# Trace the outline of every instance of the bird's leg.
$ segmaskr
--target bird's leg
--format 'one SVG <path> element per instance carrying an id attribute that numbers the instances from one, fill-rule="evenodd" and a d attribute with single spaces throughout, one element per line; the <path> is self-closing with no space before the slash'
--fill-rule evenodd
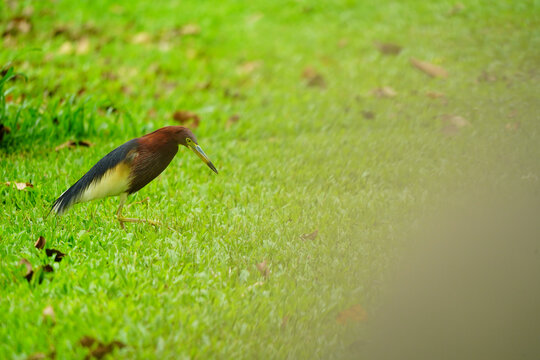
<path id="1" fill-rule="evenodd" d="M 124 228 L 124 224 L 125 222 L 138 223 L 144 222 L 149 224 L 151 225 L 158 226 L 162 225 L 159 222 L 145 219 L 127 218 L 122 216 L 122 209 L 127 199 L 127 193 L 124 193 L 120 195 L 120 204 L 116 214 L 117 218 L 120 223 L 121 227 Z"/>

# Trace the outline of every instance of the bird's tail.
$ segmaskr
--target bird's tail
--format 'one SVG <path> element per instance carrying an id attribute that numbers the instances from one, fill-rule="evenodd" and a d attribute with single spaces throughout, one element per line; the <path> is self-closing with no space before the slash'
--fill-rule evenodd
<path id="1" fill-rule="evenodd" d="M 70 187 L 70 188 L 60 195 L 58 199 L 56 199 L 51 208 L 51 212 L 52 212 L 56 215 L 62 215 L 66 211 L 73 205 L 75 204 L 80 196 L 80 192 L 78 190 L 76 185 L 75 185 Z"/>

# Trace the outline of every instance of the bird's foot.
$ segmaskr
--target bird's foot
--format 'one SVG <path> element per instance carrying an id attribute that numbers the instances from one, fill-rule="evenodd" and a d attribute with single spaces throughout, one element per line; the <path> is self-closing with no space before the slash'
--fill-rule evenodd
<path id="1" fill-rule="evenodd" d="M 151 200 L 149 199 L 151 198 L 147 197 L 146 198 L 139 201 L 134 202 L 130 204 L 126 205 L 126 208 L 131 207 L 133 205 L 138 204 L 142 204 L 147 203 Z"/>
<path id="2" fill-rule="evenodd" d="M 136 223 L 146 223 L 155 226 L 161 226 L 161 223 L 157 221 L 150 220 L 144 219 L 131 218 L 127 218 L 122 216 L 118 216 L 117 218 L 120 223 L 121 227 L 124 228 L 124 224 L 125 222 Z"/>

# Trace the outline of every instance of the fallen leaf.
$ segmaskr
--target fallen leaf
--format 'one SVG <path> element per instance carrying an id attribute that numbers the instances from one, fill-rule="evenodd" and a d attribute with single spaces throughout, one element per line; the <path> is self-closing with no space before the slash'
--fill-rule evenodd
<path id="1" fill-rule="evenodd" d="M 248 75 L 250 74 L 261 66 L 261 62 L 259 61 L 250 61 L 242 64 L 237 67 L 237 73 L 240 75 Z"/>
<path id="2" fill-rule="evenodd" d="M 131 42 L 134 44 L 138 44 L 138 45 L 142 44 L 146 44 L 150 42 L 151 38 L 149 34 L 145 32 L 141 32 L 136 34 L 132 37 L 132 38 Z"/>
<path id="3" fill-rule="evenodd" d="M 227 121 L 226 127 L 229 128 L 234 124 L 238 122 L 240 118 L 240 116 L 236 114 L 229 117 L 229 119 Z"/>
<path id="4" fill-rule="evenodd" d="M 81 338 L 79 342 L 81 346 L 86 347 L 92 347 L 93 344 L 97 342 L 98 341 L 94 338 L 89 336 L 83 336 L 85 337 Z"/>
<path id="5" fill-rule="evenodd" d="M 242 94 L 238 91 L 233 91 L 227 88 L 224 91 L 224 96 L 230 98 L 235 99 L 242 100 L 246 98 L 246 96 Z"/>
<path id="6" fill-rule="evenodd" d="M 456 3 L 448 13 L 448 16 L 453 16 L 462 12 L 465 8 L 465 6 L 461 3 Z"/>
<path id="7" fill-rule="evenodd" d="M 9 134 L 11 131 L 11 129 L 3 124 L 0 124 L 0 141 L 2 141 L 4 137 L 5 134 Z"/>
<path id="8" fill-rule="evenodd" d="M 195 24 L 186 24 L 179 29 L 179 34 L 184 36 L 191 35 L 196 35 L 200 33 L 200 29 L 199 25 Z"/>
<path id="9" fill-rule="evenodd" d="M 74 49 L 72 43 L 69 41 L 65 41 L 60 47 L 58 51 L 59 54 L 63 55 L 67 55 L 72 54 Z"/>
<path id="10" fill-rule="evenodd" d="M 35 353 L 30 355 L 25 359 L 28 360 L 40 360 L 47 359 L 48 356 L 46 354 L 42 353 Z"/>
<path id="11" fill-rule="evenodd" d="M 60 25 L 57 25 L 53 28 L 52 37 L 57 37 L 61 35 L 65 35 L 69 38 L 73 38 L 72 33 L 70 29 L 67 25 L 62 24 L 58 24 Z"/>
<path id="12" fill-rule="evenodd" d="M 442 133 L 447 136 L 453 136 L 459 133 L 459 130 L 455 125 L 449 124 L 444 126 L 443 127 L 441 130 Z"/>
<path id="13" fill-rule="evenodd" d="M 477 82 L 493 82 L 497 81 L 497 76 L 492 73 L 488 72 L 484 70 L 481 75 L 480 74 L 477 78 Z"/>
<path id="14" fill-rule="evenodd" d="M 75 148 L 79 146 L 84 147 L 89 147 L 93 146 L 93 144 L 87 141 L 81 140 L 76 141 L 72 140 L 70 140 L 58 146 L 55 149 L 57 152 L 62 149 L 67 148 Z"/>
<path id="15" fill-rule="evenodd" d="M 77 42 L 76 51 L 75 51 L 77 55 L 82 55 L 88 53 L 90 49 L 90 42 L 88 38 L 84 37 Z"/>
<path id="16" fill-rule="evenodd" d="M 118 80 L 119 76 L 114 73 L 110 71 L 105 71 L 101 73 L 101 77 L 105 80 L 113 81 Z"/>
<path id="17" fill-rule="evenodd" d="M 308 233 L 300 235 L 300 238 L 303 240 L 314 240 L 318 235 L 318 229 L 316 229 L 316 230 L 310 233 Z"/>
<path id="18" fill-rule="evenodd" d="M 56 249 L 46 249 L 46 255 L 49 257 L 55 256 L 54 262 L 59 262 L 67 255 Z"/>
<path id="19" fill-rule="evenodd" d="M 469 125 L 469 123 L 466 119 L 462 117 L 457 115 L 452 115 L 446 114 L 441 116 L 441 121 L 445 124 L 450 124 L 455 126 L 459 129 Z"/>
<path id="20" fill-rule="evenodd" d="M 22 258 L 19 263 L 20 264 L 24 264 L 26 268 L 26 272 L 24 276 L 25 279 L 29 282 L 31 281 L 32 277 L 34 272 L 33 272 L 31 263 L 26 259 L 24 258 Z"/>
<path id="21" fill-rule="evenodd" d="M 269 269 L 267 265 L 267 261 L 265 259 L 263 262 L 255 264 L 258 270 L 261 274 L 263 276 L 266 278 L 268 278 L 269 274 Z"/>
<path id="22" fill-rule="evenodd" d="M 325 88 L 326 86 L 326 82 L 323 76 L 319 73 L 312 67 L 308 66 L 303 70 L 302 75 L 302 79 L 306 80 L 306 84 L 311 87 L 318 87 Z"/>
<path id="23" fill-rule="evenodd" d="M 445 94 L 444 94 L 440 92 L 432 91 L 428 91 L 427 93 L 426 91 L 426 96 L 431 98 L 434 99 L 445 98 Z"/>
<path id="24" fill-rule="evenodd" d="M 173 119 L 183 125 L 188 123 L 194 130 L 198 127 L 200 122 L 200 118 L 197 114 L 190 111 L 178 110 L 173 113 Z"/>
<path id="25" fill-rule="evenodd" d="M 85 336 L 80 341 L 81 346 L 91 349 L 88 355 L 86 358 L 95 358 L 100 359 L 104 357 L 108 354 L 112 352 L 116 348 L 122 348 L 126 346 L 125 344 L 119 341 L 115 340 L 107 344 L 97 340 L 93 337 Z"/>
<path id="26" fill-rule="evenodd" d="M 210 81 L 204 81 L 206 82 L 202 82 L 195 85 L 196 89 L 201 90 L 207 90 L 211 88 L 212 84 L 212 82 Z"/>
<path id="27" fill-rule="evenodd" d="M 443 68 L 425 61 L 418 60 L 414 58 L 411 58 L 410 61 L 412 65 L 421 71 L 428 75 L 432 77 L 442 78 L 446 78 L 449 76 L 448 75 L 447 71 Z"/>
<path id="28" fill-rule="evenodd" d="M 25 34 L 29 33 L 32 29 L 32 24 L 29 17 L 25 16 L 17 16 L 10 19 L 7 24 L 5 30 L 2 34 L 3 37 L 12 36 L 16 36 L 19 34 Z"/>
<path id="29" fill-rule="evenodd" d="M 342 324 L 346 324 L 348 322 L 364 322 L 367 318 L 367 313 L 364 309 L 360 304 L 356 304 L 347 309 L 346 309 L 339 313 L 336 319 L 338 323 Z"/>
<path id="30" fill-rule="evenodd" d="M 374 45 L 382 54 L 387 55 L 397 55 L 402 51 L 402 47 L 396 44 L 391 43 L 387 43 L 375 42 Z"/>
<path id="31" fill-rule="evenodd" d="M 46 243 L 46 241 L 44 237 L 43 236 L 39 236 L 38 240 L 34 243 L 35 248 L 40 249 L 40 250 L 43 249 Z"/>
<path id="32" fill-rule="evenodd" d="M 521 125 L 519 121 L 518 122 L 514 122 L 508 123 L 505 125 L 505 129 L 509 131 L 515 131 L 519 129 Z"/>
<path id="33" fill-rule="evenodd" d="M 155 108 L 150 108 L 147 112 L 147 116 L 150 118 L 155 118 L 157 115 L 157 110 L 156 112 Z"/>
<path id="34" fill-rule="evenodd" d="M 55 320 L 55 313 L 53 307 L 50 305 L 49 305 L 45 307 L 42 313 L 42 315 L 44 319 L 48 319 L 54 322 Z"/>
<path id="35" fill-rule="evenodd" d="M 376 116 L 374 112 L 365 110 L 361 112 L 363 117 L 368 120 L 376 119 L 375 118 Z"/>
<path id="36" fill-rule="evenodd" d="M 385 87 L 376 88 L 371 91 L 371 95 L 381 98 L 391 98 L 396 97 L 397 93 L 393 88 L 388 86 L 383 86 Z"/>
<path id="37" fill-rule="evenodd" d="M 16 188 L 17 189 L 21 191 L 22 190 L 26 189 L 27 187 L 32 188 L 34 187 L 33 184 L 29 183 L 30 182 L 25 183 L 17 182 L 6 182 L 5 185 L 7 186 L 11 186 L 11 184 L 14 184 Z"/>
<path id="38" fill-rule="evenodd" d="M 48 264 L 41 267 L 42 268 L 44 272 L 51 273 L 49 272 L 54 272 L 54 268 L 50 265 Z"/>

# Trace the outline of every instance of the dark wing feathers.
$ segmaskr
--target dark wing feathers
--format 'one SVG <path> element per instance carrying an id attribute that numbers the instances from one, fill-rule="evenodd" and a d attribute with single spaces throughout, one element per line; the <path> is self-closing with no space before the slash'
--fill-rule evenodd
<path id="1" fill-rule="evenodd" d="M 51 210 L 57 214 L 61 214 L 78 201 L 85 190 L 95 181 L 99 181 L 109 169 L 113 168 L 129 156 L 129 152 L 138 147 L 138 139 L 132 139 L 112 151 L 100 160 L 84 175 L 72 186 L 61 195 L 54 203 Z"/>

